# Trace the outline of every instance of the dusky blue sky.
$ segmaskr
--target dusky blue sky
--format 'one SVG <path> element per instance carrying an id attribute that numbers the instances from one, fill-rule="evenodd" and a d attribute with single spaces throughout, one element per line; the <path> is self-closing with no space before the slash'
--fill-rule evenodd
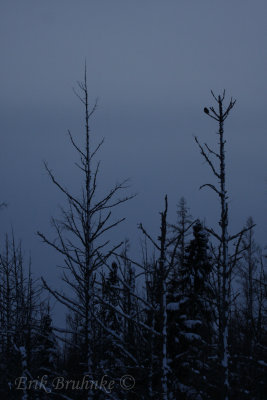
<path id="1" fill-rule="evenodd" d="M 102 160 L 100 190 L 107 189 L 120 179 L 131 177 L 131 191 L 140 193 L 135 199 L 120 209 L 120 215 L 127 216 L 127 221 L 114 235 L 115 240 L 127 237 L 133 240 L 133 248 L 137 248 L 139 234 L 136 224 L 141 221 L 156 236 L 165 193 L 169 195 L 170 219 L 174 217 L 177 200 L 185 195 L 192 214 L 215 226 L 219 217 L 217 202 L 212 192 L 198 190 L 201 184 L 214 181 L 193 140 L 194 135 L 215 146 L 217 141 L 216 124 L 203 113 L 203 107 L 213 104 L 210 88 L 217 94 L 224 89 L 238 101 L 226 125 L 228 186 L 230 195 L 231 230 L 235 231 L 243 226 L 248 216 L 252 215 L 257 225 L 257 238 L 262 245 L 266 244 L 266 207 L 267 185 L 266 151 L 267 137 L 266 126 L 267 94 L 267 4 L 265 0 L 227 0 L 223 2 L 216 0 L 191 1 L 185 0 L 103 0 L 97 1 L 41 0 L 2 0 L 0 7 L 0 34 L 1 52 L 0 75 L 0 129 L 1 133 L 0 162 L 1 200 L 8 203 L 8 208 L 1 211 L 1 237 L 13 225 L 17 238 L 22 238 L 26 256 L 31 249 L 34 272 L 58 284 L 56 266 L 60 261 L 53 251 L 45 246 L 36 235 L 37 229 L 50 234 L 50 216 L 58 216 L 58 206 L 64 200 L 49 180 L 42 163 L 44 159 L 64 184 L 74 191 L 79 190 L 80 182 L 73 163 L 78 160 L 68 141 L 67 128 L 80 143 L 83 139 L 83 108 L 71 90 L 83 77 L 84 61 L 86 57 L 91 103 L 98 96 L 99 106 L 92 122 L 94 141 L 105 137 L 105 144 L 98 157 Z"/>

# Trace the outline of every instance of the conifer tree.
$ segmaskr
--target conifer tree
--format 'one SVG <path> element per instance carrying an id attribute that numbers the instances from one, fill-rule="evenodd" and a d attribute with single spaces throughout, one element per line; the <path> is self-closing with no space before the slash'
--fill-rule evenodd
<path id="1" fill-rule="evenodd" d="M 207 233 L 198 220 L 193 227 L 193 232 L 194 236 L 185 250 L 184 264 L 180 269 L 180 274 L 177 278 L 175 293 L 169 293 L 168 305 L 169 337 L 169 348 L 171 364 L 173 388 L 175 395 L 184 398 L 193 398 L 199 394 L 199 398 L 208 398 L 208 356 L 210 352 L 209 346 L 212 338 L 212 330 L 213 316 L 211 303 L 213 299 L 213 295 L 209 279 L 212 266 L 208 251 L 208 242 Z"/>
<path id="2" fill-rule="evenodd" d="M 52 319 L 50 313 L 50 308 L 47 304 L 46 310 L 42 313 L 38 329 L 35 336 L 34 345 L 34 364 L 35 374 L 41 379 L 45 375 L 48 382 L 48 388 L 52 391 L 52 386 L 51 386 L 53 379 L 59 375 L 57 368 L 58 362 L 59 353 L 59 349 L 55 335 L 53 331 L 52 323 Z M 39 397 L 42 399 L 47 399 L 50 397 L 44 390 Z"/>
<path id="3" fill-rule="evenodd" d="M 102 323 L 106 326 L 106 331 L 102 331 L 103 335 L 102 342 L 102 352 L 103 358 L 100 362 L 102 366 L 102 371 L 112 379 L 117 379 L 117 377 L 121 376 L 122 371 L 121 370 L 123 366 L 122 359 L 123 357 L 119 349 L 114 336 L 107 332 L 111 331 L 117 335 L 122 339 L 123 325 L 123 319 L 121 315 L 115 311 L 121 307 L 121 296 L 120 283 L 118 277 L 118 265 L 114 262 L 113 262 L 108 272 L 108 276 L 103 278 L 102 283 L 102 297 L 105 303 L 101 305 L 102 313 Z"/>

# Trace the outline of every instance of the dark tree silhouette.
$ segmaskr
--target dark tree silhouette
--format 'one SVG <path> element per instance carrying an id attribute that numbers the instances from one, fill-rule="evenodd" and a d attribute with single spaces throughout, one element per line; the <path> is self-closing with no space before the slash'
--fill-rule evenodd
<path id="1" fill-rule="evenodd" d="M 43 241 L 52 247 L 63 256 L 65 265 L 62 278 L 72 292 L 72 296 L 50 288 L 43 278 L 44 287 L 59 301 L 75 314 L 79 315 L 81 324 L 79 333 L 82 345 L 81 349 L 83 374 L 93 379 L 93 332 L 94 310 L 94 285 L 97 270 L 105 264 L 114 251 L 120 248 L 123 242 L 112 245 L 106 235 L 109 231 L 119 225 L 125 218 L 112 220 L 112 209 L 124 203 L 134 196 L 128 196 L 118 197 L 119 193 L 128 187 L 128 182 L 124 181 L 115 185 L 102 199 L 98 199 L 97 194 L 99 162 L 94 166 L 94 159 L 104 140 L 103 140 L 93 149 L 91 143 L 91 133 L 89 122 L 97 107 L 96 102 L 90 110 L 89 106 L 86 67 L 85 70 L 84 81 L 78 85 L 82 94 L 76 93 L 84 107 L 85 117 L 84 147 L 79 147 L 69 131 L 69 138 L 80 159 L 80 163 L 76 164 L 80 170 L 83 177 L 83 184 L 81 196 L 73 194 L 60 183 L 45 163 L 45 167 L 52 181 L 65 196 L 68 203 L 68 209 L 62 209 L 62 219 L 52 219 L 57 236 L 57 241 L 50 240 L 43 233 L 37 232 Z M 90 393 L 85 394 L 86 399 L 90 399 Z"/>

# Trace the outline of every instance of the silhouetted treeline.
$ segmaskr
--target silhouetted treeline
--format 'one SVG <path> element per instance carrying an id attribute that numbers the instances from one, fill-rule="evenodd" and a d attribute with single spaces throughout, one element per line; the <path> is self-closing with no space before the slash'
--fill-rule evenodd
<path id="1" fill-rule="evenodd" d="M 183 196 L 178 203 L 176 220 L 169 221 L 167 195 L 158 223 L 159 230 L 155 236 L 140 223 L 139 228 L 143 238 L 139 253 L 131 252 L 131 239 L 113 244 L 112 230 L 125 219 L 113 219 L 111 211 L 135 196 L 125 194 L 127 182 L 118 183 L 101 198 L 97 193 L 99 164 L 94 158 L 103 141 L 93 149 L 91 143 L 90 119 L 97 107 L 89 108 L 86 74 L 81 84 L 79 97 L 85 109 L 85 143 L 80 147 L 69 132 L 70 142 L 77 152 L 83 181 L 81 193 L 71 193 L 56 177 L 46 164 L 46 169 L 52 181 L 66 197 L 67 207 L 61 210 L 61 216 L 53 219 L 56 239 L 39 232 L 40 238 L 62 256 L 62 280 L 65 284 L 64 292 L 48 284 L 43 278 L 35 280 L 30 261 L 25 263 L 21 246 L 16 243 L 13 235 L 2 244 L 0 255 L 0 396 L 4 399 L 96 399 L 159 399 L 163 400 L 265 399 L 267 391 L 267 275 L 264 252 L 255 241 L 255 225 L 251 217 L 237 234 L 229 234 L 228 201 L 224 123 L 235 104 L 233 100 L 225 107 L 225 94 L 214 97 L 216 107 L 205 108 L 204 112 L 218 124 L 218 151 L 196 140 L 201 153 L 217 180 L 218 186 L 208 183 L 203 184 L 217 194 L 220 207 L 217 232 L 192 214 Z M 59 327 L 50 309 L 48 295 L 66 307 L 66 327 Z"/>

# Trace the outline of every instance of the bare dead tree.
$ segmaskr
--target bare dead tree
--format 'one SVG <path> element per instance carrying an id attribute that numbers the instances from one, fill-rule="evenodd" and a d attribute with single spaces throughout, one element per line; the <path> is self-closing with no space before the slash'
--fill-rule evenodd
<path id="1" fill-rule="evenodd" d="M 232 97 L 226 109 L 224 106 L 225 90 L 222 95 L 215 96 L 213 92 L 211 91 L 213 97 L 217 105 L 217 110 L 214 107 L 204 108 L 204 112 L 218 123 L 219 147 L 218 151 L 212 150 L 205 142 L 204 146 L 200 144 L 197 137 L 194 138 L 200 150 L 201 154 L 211 169 L 213 174 L 219 182 L 218 186 L 208 183 L 204 184 L 200 188 L 208 187 L 214 191 L 218 196 L 220 201 L 220 234 L 210 231 L 219 241 L 220 251 L 221 253 L 219 263 L 219 282 L 221 287 L 219 289 L 220 294 L 219 315 L 219 354 L 222 373 L 221 392 L 221 399 L 228 400 L 229 396 L 229 362 L 228 339 L 229 318 L 230 304 L 231 276 L 231 268 L 229 256 L 229 241 L 233 239 L 229 236 L 228 229 L 229 222 L 228 219 L 228 195 L 226 187 L 226 172 L 225 151 L 224 124 L 236 102 Z M 213 155 L 219 163 L 218 167 L 212 158 Z"/>
<path id="2" fill-rule="evenodd" d="M 165 196 L 165 210 L 161 214 L 161 226 L 160 247 L 160 257 L 159 261 L 162 278 L 162 331 L 162 384 L 163 400 L 168 399 L 168 387 L 167 376 L 168 372 L 167 357 L 167 286 L 166 281 L 167 277 L 166 268 L 166 259 L 167 237 L 167 215 L 168 207 L 167 196 Z"/>
<path id="3" fill-rule="evenodd" d="M 0 352 L 1 364 L 0 394 L 4 394 L 6 385 L 11 389 L 14 387 L 14 380 L 19 374 L 30 377 L 32 365 L 32 352 L 34 345 L 34 335 L 33 331 L 37 331 L 40 306 L 40 288 L 37 280 L 34 280 L 31 271 L 31 262 L 29 262 L 28 270 L 29 268 L 28 277 L 25 273 L 25 265 L 21 243 L 17 244 L 15 238 L 13 230 L 11 238 L 6 235 L 4 248 L 0 250 Z M 28 398 L 25 391 L 22 398 Z"/>
<path id="4" fill-rule="evenodd" d="M 63 256 L 64 260 L 62 279 L 67 285 L 73 296 L 51 288 L 43 278 L 43 285 L 58 301 L 80 317 L 82 325 L 80 332 L 82 336 L 83 346 L 80 353 L 84 355 L 83 366 L 83 373 L 93 379 L 92 331 L 94 300 L 94 286 L 97 270 L 106 263 L 109 258 L 123 243 L 115 244 L 110 243 L 110 239 L 106 236 L 111 230 L 119 225 L 125 218 L 112 220 L 112 209 L 124 203 L 133 197 L 134 195 L 118 197 L 120 192 L 128 188 L 127 180 L 116 184 L 100 201 L 97 196 L 97 190 L 99 166 L 99 162 L 94 166 L 94 159 L 104 140 L 100 141 L 96 148 L 92 148 L 91 139 L 90 120 L 97 108 L 97 101 L 91 109 L 89 105 L 86 66 L 85 68 L 84 81 L 78 84 L 80 91 L 77 95 L 83 105 L 85 113 L 85 144 L 81 147 L 77 144 L 70 131 L 69 136 L 72 145 L 80 157 L 80 162 L 76 163 L 82 174 L 83 183 L 81 196 L 73 194 L 60 183 L 46 163 L 45 167 L 52 181 L 65 196 L 68 203 L 68 209 L 62 209 L 62 219 L 51 219 L 57 235 L 56 241 L 51 240 L 41 232 L 37 233 L 45 243 L 52 247 Z M 86 397 L 90 400 L 90 392 Z"/>
<path id="5" fill-rule="evenodd" d="M 144 228 L 141 223 L 139 227 L 145 236 L 153 245 L 160 255 L 157 262 L 160 281 L 160 300 L 161 326 L 160 330 L 161 338 L 161 381 L 162 399 L 167 400 L 169 396 L 168 395 L 168 365 L 167 342 L 167 280 L 169 272 L 173 264 L 175 257 L 173 253 L 168 257 L 167 250 L 172 243 L 167 240 L 167 219 L 168 203 L 167 196 L 165 196 L 165 206 L 164 211 L 160 213 L 161 217 L 160 234 L 158 238 L 158 243 L 152 238 Z M 174 251 L 175 252 L 177 248 L 177 244 L 176 243 Z M 151 322 L 154 323 L 153 317 Z M 152 392 L 152 388 L 150 388 L 150 392 Z M 178 244 L 180 238 L 177 241 Z M 153 352 L 152 357 L 153 359 Z"/>

